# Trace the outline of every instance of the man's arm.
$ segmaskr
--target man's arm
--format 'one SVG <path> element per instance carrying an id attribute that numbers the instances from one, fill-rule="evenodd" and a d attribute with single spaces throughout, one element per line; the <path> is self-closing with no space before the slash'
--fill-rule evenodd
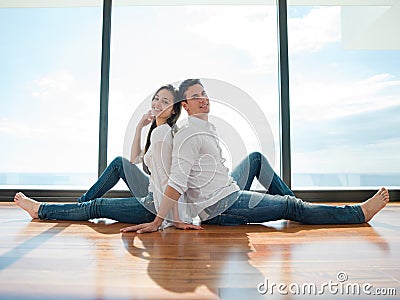
<path id="1" fill-rule="evenodd" d="M 173 143 L 172 165 L 171 168 L 170 179 L 166 188 L 156 217 L 154 221 L 150 223 L 146 223 L 121 229 L 121 232 L 136 231 L 137 233 L 141 233 L 157 231 L 159 227 L 168 213 L 176 205 L 179 198 L 187 189 L 187 183 L 192 165 L 199 156 L 200 143 L 199 143 L 195 134 L 194 137 L 191 131 L 184 131 L 181 129 L 175 136 Z M 192 225 L 178 222 L 174 222 L 175 227 L 183 229 L 203 229 L 199 226 Z"/>
<path id="2" fill-rule="evenodd" d="M 138 233 L 147 233 L 157 231 L 163 221 L 165 217 L 172 208 L 176 205 L 178 200 L 181 194 L 173 188 L 167 185 L 164 195 L 163 200 L 162 200 L 158 214 L 152 223 L 145 223 L 124 228 L 119 231 L 123 232 L 127 232 L 134 231 Z M 200 226 L 177 222 L 173 222 L 175 227 L 181 229 L 204 229 Z"/>
<path id="3" fill-rule="evenodd" d="M 158 213 L 154 221 L 154 222 L 160 226 L 163 221 L 170 210 L 176 205 L 178 200 L 181 195 L 181 194 L 172 187 L 168 185 L 165 190 L 163 198 L 160 205 Z"/>

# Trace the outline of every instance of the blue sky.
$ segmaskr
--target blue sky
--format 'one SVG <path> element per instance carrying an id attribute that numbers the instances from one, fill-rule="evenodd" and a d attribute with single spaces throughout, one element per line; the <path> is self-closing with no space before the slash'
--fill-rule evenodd
<path id="1" fill-rule="evenodd" d="M 80 172 L 97 174 L 98 103 L 100 76 L 101 8 L 47 9 L 0 9 L 0 119 L 0 138 L 2 142 L 0 172 Z M 293 159 L 293 171 L 297 173 L 317 172 L 321 173 L 344 172 L 396 172 L 400 163 L 399 150 L 400 106 L 400 54 L 398 50 L 344 50 L 341 42 L 340 7 L 297 7 L 289 9 L 289 29 Z M 128 122 L 138 105 L 161 83 L 178 81 L 188 77 L 200 77 L 215 78 L 236 85 L 251 95 L 262 107 L 274 133 L 275 144 L 279 145 L 276 30 L 276 14 L 273 7 L 187 7 L 114 7 L 113 12 L 112 47 L 111 52 L 109 159 L 121 154 Z M 334 156 L 335 160 L 326 159 Z"/>

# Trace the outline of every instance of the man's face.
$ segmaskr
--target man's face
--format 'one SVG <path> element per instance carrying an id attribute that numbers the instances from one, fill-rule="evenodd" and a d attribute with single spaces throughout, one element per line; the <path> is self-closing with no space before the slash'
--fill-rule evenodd
<path id="1" fill-rule="evenodd" d="M 185 93 L 185 98 L 187 101 L 187 103 L 183 102 L 182 105 L 187 112 L 190 116 L 198 114 L 208 114 L 210 109 L 209 106 L 210 106 L 208 97 L 204 89 L 200 84 L 195 84 L 197 85 L 190 86 Z"/>

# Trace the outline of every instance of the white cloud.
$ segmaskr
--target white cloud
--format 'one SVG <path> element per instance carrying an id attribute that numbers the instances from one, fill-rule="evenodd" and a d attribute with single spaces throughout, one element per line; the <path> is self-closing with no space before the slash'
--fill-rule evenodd
<path id="1" fill-rule="evenodd" d="M 56 96 L 61 93 L 69 92 L 70 88 L 73 86 L 75 79 L 73 75 L 63 70 L 50 74 L 44 76 L 39 79 L 33 80 L 33 85 L 35 86 L 35 90 L 32 92 L 32 96 L 43 99 L 43 101 L 47 97 Z M 58 99 L 56 98 L 52 101 L 57 101 Z"/>
<path id="2" fill-rule="evenodd" d="M 277 57 L 276 10 L 274 6 L 239 6 L 237 7 L 213 8 L 212 13 L 197 19 L 199 22 L 191 25 L 188 29 L 191 33 L 201 36 L 216 46 L 226 46 L 244 51 L 253 60 L 254 66 L 272 66 L 276 65 Z M 192 9 L 194 15 L 196 11 Z"/>
<path id="3" fill-rule="evenodd" d="M 263 67 L 265 73 L 265 68 L 276 66 L 277 60 L 277 35 L 276 30 L 277 26 L 276 13 L 276 8 L 272 6 L 238 6 L 240 7 L 218 8 L 213 8 L 212 13 L 200 16 L 198 16 L 200 9 L 192 8 L 188 9 L 188 11 L 198 23 L 193 22 L 188 26 L 188 30 L 196 35 L 201 36 L 215 45 L 224 46 L 244 51 L 253 61 L 255 68 Z M 312 9 L 307 15 L 297 18 L 288 18 L 289 51 L 293 54 L 303 52 L 314 52 L 318 51 L 328 44 L 340 42 L 341 40 L 340 7 L 318 7 Z"/>
<path id="4" fill-rule="evenodd" d="M 393 93 L 385 93 L 388 87 L 400 88 L 400 81 L 395 77 L 388 74 L 379 74 L 363 79 L 344 80 L 339 78 L 332 80 L 332 78 L 308 78 L 303 74 L 298 74 L 293 81 L 291 92 L 291 105 L 294 112 L 294 120 L 313 120 L 330 119 L 372 111 L 394 106 L 399 104 L 399 99 L 393 96 Z"/>
<path id="5" fill-rule="evenodd" d="M 288 25 L 289 50 L 292 54 L 303 52 L 316 52 L 322 49 L 326 44 L 336 43 L 341 41 L 341 33 L 340 6 L 335 7 L 323 7 L 313 8 L 308 14 L 303 17 L 295 18 L 288 18 Z"/>
<path id="6" fill-rule="evenodd" d="M 13 136 L 17 136 L 15 137 L 26 139 L 24 138 L 40 137 L 42 133 L 41 129 L 36 128 L 32 128 L 32 127 L 20 121 L 14 120 L 10 120 L 10 119 L 6 117 L 7 118 L 1 118 L 0 121 L 0 134 L 4 135 Z"/>
<path id="7" fill-rule="evenodd" d="M 25 85 L 28 95 L 16 100 L 20 103 L 16 112 L 11 111 L 7 117 L 0 120 L 0 134 L 4 143 L 2 149 L 3 153 L 9 153 L 10 159 L 2 161 L 2 171 L 44 172 L 75 171 L 91 172 L 96 170 L 97 163 L 99 108 L 98 84 L 94 81 L 86 83 L 81 82 L 70 72 L 60 70 L 41 76 Z"/>
<path id="8" fill-rule="evenodd" d="M 377 174 L 382 173 L 386 174 L 391 172 L 398 173 L 398 166 L 400 163 L 400 159 L 398 154 L 398 150 L 400 146 L 400 139 L 394 140 L 386 140 L 382 143 L 351 145 L 352 146 L 339 144 L 328 149 L 322 149 L 317 151 L 299 152 L 295 151 L 292 155 L 292 169 L 294 173 L 322 173 L 327 174 L 331 173 L 344 174 L 358 173 L 371 174 Z"/>

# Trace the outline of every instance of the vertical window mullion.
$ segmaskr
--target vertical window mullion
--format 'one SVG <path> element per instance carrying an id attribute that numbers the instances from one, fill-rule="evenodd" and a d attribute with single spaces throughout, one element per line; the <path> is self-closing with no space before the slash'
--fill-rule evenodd
<path id="1" fill-rule="evenodd" d="M 101 73 L 100 100 L 100 109 L 99 132 L 99 149 L 98 172 L 98 177 L 103 172 L 107 165 L 107 152 L 108 130 L 108 111 L 109 89 L 110 51 L 111 20 L 112 0 L 104 0 L 103 5 L 103 20 L 102 43 Z"/>
<path id="2" fill-rule="evenodd" d="M 289 95 L 289 74 L 288 51 L 288 41 L 287 18 L 287 0 L 277 0 L 278 26 L 279 75 L 280 112 L 280 138 L 281 146 L 280 144 L 281 154 L 281 173 L 283 179 L 290 188 L 291 186 L 291 161 L 290 138 L 290 118 Z"/>

